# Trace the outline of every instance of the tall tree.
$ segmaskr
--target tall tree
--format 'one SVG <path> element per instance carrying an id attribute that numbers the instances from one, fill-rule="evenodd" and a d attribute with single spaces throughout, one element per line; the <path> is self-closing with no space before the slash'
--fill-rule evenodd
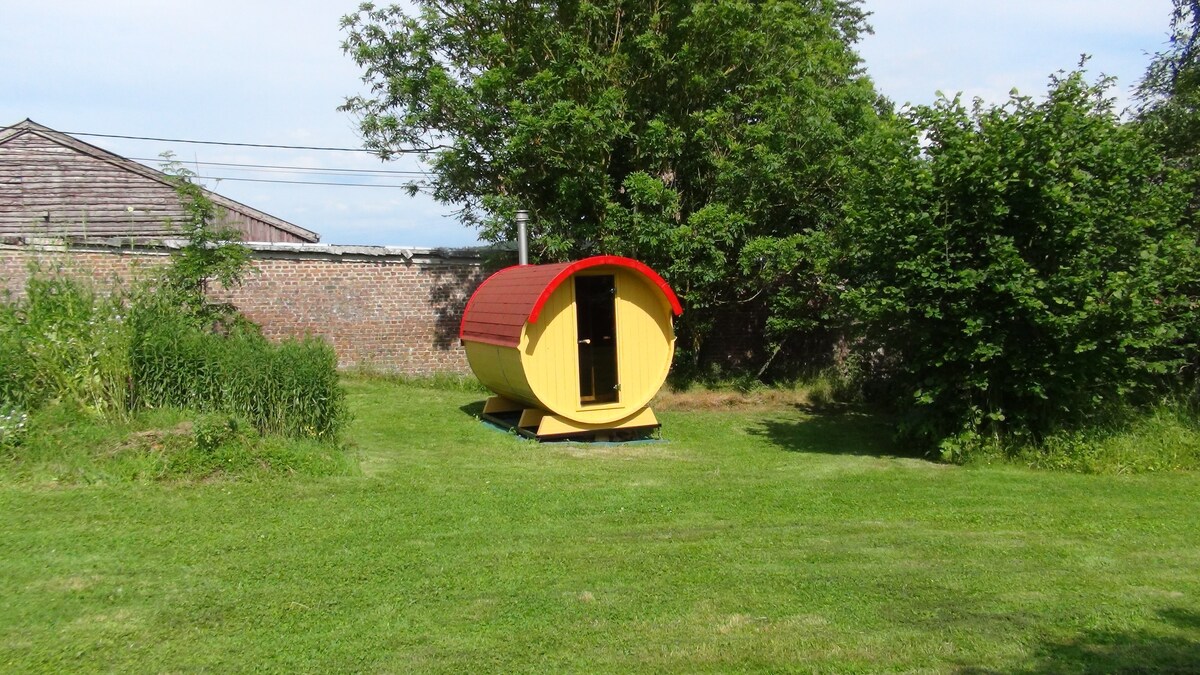
<path id="1" fill-rule="evenodd" d="M 859 0 L 558 0 L 416 0 L 416 12 L 367 4 L 343 20 L 346 52 L 362 67 L 369 94 L 349 98 L 342 108 L 357 116 L 367 146 L 385 157 L 410 150 L 429 154 L 432 166 L 431 189 L 440 201 L 460 205 L 462 221 L 479 227 L 485 240 L 509 240 L 513 211 L 523 207 L 535 213 L 534 256 L 544 261 L 603 253 L 630 255 L 650 263 L 672 282 L 687 306 L 680 328 L 681 345 L 696 355 L 723 310 L 738 305 L 758 310 L 775 341 L 812 326 L 823 305 L 819 287 L 822 234 L 840 217 L 845 173 L 854 161 L 855 140 L 874 125 L 879 100 L 852 47 L 867 28 Z"/>
<path id="2" fill-rule="evenodd" d="M 1139 104 L 1139 120 L 1148 136 L 1157 142 L 1168 159 L 1177 166 L 1200 175 L 1200 166 L 1196 159 L 1200 152 L 1200 0 L 1174 0 L 1168 47 L 1155 55 L 1136 91 Z M 1200 177 L 1193 180 L 1193 213 L 1200 207 Z"/>
<path id="3" fill-rule="evenodd" d="M 1136 92 L 1139 102 L 1138 121 L 1144 134 L 1155 142 L 1168 164 L 1185 174 L 1190 198 L 1183 220 L 1190 228 L 1193 235 L 1200 240 L 1200 0 L 1174 0 L 1168 46 L 1154 56 Z M 1194 312 L 1184 344 L 1200 344 L 1200 312 Z M 1193 361 L 1185 371 L 1195 383 L 1200 382 L 1200 354 L 1193 352 Z M 1194 306 L 1200 306 L 1200 278 L 1193 277 L 1188 290 Z M 1200 398 L 1200 388 L 1193 394 Z"/>

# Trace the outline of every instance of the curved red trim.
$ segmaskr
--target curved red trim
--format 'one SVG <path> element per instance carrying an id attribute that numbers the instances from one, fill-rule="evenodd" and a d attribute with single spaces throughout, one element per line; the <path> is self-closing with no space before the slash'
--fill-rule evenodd
<path id="1" fill-rule="evenodd" d="M 546 286 L 537 299 L 529 315 L 528 323 L 536 323 L 542 309 L 544 305 L 558 286 L 575 273 L 592 267 L 609 265 L 630 268 L 642 274 L 664 293 L 675 316 L 682 315 L 682 307 L 677 297 L 666 281 L 648 266 L 636 260 L 619 256 L 605 256 L 590 257 L 570 264 L 556 275 Z"/>
<path id="2" fill-rule="evenodd" d="M 480 284 L 468 300 L 460 322 L 459 339 L 511 347 L 517 346 L 523 325 L 537 321 L 545 304 L 557 288 L 574 274 L 586 269 L 599 266 L 623 267 L 637 271 L 662 292 L 675 315 L 682 314 L 682 308 L 673 290 L 660 276 L 644 264 L 632 259 L 616 256 L 597 256 L 578 261 L 544 265 L 512 266 L 496 272 Z"/>

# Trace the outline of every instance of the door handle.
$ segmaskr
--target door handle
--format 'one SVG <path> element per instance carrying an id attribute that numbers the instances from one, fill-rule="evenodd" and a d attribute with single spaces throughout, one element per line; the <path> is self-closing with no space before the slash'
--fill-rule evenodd
<path id="1" fill-rule="evenodd" d="M 581 339 L 583 340 L 579 340 L 579 344 L 586 345 L 590 345 L 592 341 L 590 340 L 592 339 Z"/>

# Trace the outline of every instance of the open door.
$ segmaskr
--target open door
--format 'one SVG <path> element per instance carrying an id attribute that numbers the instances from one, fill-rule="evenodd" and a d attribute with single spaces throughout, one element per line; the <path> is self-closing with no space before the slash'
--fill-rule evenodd
<path id="1" fill-rule="evenodd" d="M 612 403 L 619 401 L 615 307 L 616 293 L 614 275 L 575 276 L 575 298 L 577 322 L 578 356 L 580 380 L 580 405 Z"/>

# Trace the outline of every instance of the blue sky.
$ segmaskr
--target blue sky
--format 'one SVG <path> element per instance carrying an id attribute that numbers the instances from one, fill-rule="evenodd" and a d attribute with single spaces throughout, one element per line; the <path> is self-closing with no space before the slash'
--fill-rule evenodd
<path id="1" fill-rule="evenodd" d="M 61 131 L 190 139 L 346 147 L 359 146 L 352 118 L 335 110 L 344 97 L 359 91 L 359 71 L 340 49 L 339 16 L 356 8 L 356 0 L 207 0 L 201 4 L 153 0 L 5 0 L 0 23 L 0 125 L 28 118 Z M 1124 103 L 1152 53 L 1164 45 L 1171 0 L 866 0 L 875 31 L 859 48 L 877 88 L 897 103 L 931 103 L 939 91 L 1000 102 L 1014 86 L 1024 93 L 1040 95 L 1051 72 L 1072 68 L 1084 52 L 1093 56 L 1088 70 L 1118 77 L 1117 95 Z M 222 194 L 318 232 L 327 243 L 453 246 L 475 243 L 475 233 L 455 222 L 452 206 L 439 205 L 425 196 L 410 197 L 397 188 L 265 184 L 227 180 L 208 184 Z M 386 164 L 363 154 L 251 149 L 81 137 L 85 140 L 132 158 L 154 158 L 169 150 L 183 161 L 265 164 L 416 171 L 415 158 Z M 242 172 L 196 165 L 203 175 L 290 180 L 334 180 L 326 176 Z M 395 184 L 403 180 L 388 176 L 373 182 Z"/>

